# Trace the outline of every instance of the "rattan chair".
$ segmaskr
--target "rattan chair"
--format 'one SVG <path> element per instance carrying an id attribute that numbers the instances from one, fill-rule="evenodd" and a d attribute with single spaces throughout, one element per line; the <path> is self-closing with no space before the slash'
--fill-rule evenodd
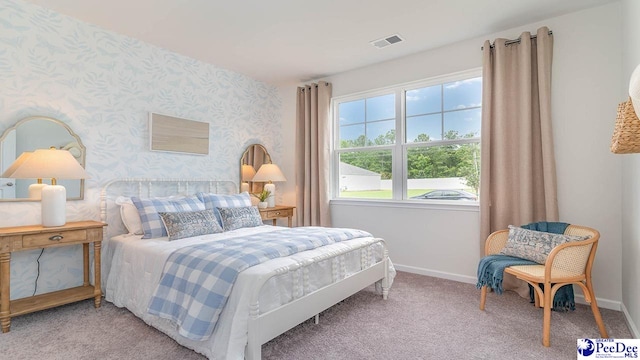
<path id="1" fill-rule="evenodd" d="M 571 284 L 577 285 L 582 289 L 586 301 L 590 303 L 594 317 L 602 338 L 608 337 L 595 297 L 591 277 L 591 271 L 599 239 L 599 234 L 597 230 L 581 226 L 569 225 L 564 232 L 565 235 L 592 236 L 587 240 L 565 243 L 557 246 L 550 252 L 545 265 L 524 265 L 507 267 L 504 273 L 509 273 L 533 286 L 535 290 L 535 305 L 544 308 L 543 323 L 543 333 L 542 342 L 545 347 L 550 346 L 550 332 L 551 310 L 553 306 L 553 299 L 557 290 L 564 285 Z M 501 251 L 508 239 L 509 230 L 502 230 L 492 233 L 487 239 L 485 245 L 485 255 L 497 254 Z M 485 310 L 487 286 L 483 286 L 481 290 L 480 309 Z"/>

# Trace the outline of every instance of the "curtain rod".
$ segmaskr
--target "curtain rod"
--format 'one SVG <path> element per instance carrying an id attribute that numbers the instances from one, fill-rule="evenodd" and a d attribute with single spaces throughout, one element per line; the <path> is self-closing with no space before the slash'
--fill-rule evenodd
<path id="1" fill-rule="evenodd" d="M 520 36 L 519 38 L 511 40 L 507 40 L 505 43 L 505 47 L 506 46 L 516 43 L 520 43 L 521 39 Z M 537 38 L 537 35 L 531 35 L 530 37 L 532 40 Z M 548 35 L 553 35 L 553 31 L 549 30 Z M 494 43 L 490 45 L 490 48 L 494 48 L 495 40 Z M 484 47 L 482 45 L 481 49 L 482 51 Z"/>
<path id="2" fill-rule="evenodd" d="M 309 85 L 305 85 L 305 87 L 303 87 L 301 86 L 302 91 L 304 91 L 306 86 L 315 86 L 317 89 L 318 85 L 317 83 L 313 83 Z M 323 81 L 325 86 L 328 86 L 329 84 L 330 83 L 326 82 Z"/>

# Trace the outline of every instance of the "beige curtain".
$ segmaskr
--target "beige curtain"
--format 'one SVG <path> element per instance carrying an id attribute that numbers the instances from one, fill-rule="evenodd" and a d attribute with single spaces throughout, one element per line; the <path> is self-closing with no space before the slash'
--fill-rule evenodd
<path id="1" fill-rule="evenodd" d="M 296 162 L 297 226 L 331 226 L 329 204 L 330 182 L 330 143 L 331 134 L 330 103 L 332 87 L 328 82 L 320 82 L 316 84 L 311 84 L 297 89 Z"/>
<path id="2" fill-rule="evenodd" d="M 509 225 L 520 225 L 536 221 L 558 221 L 558 213 L 555 164 L 551 120 L 551 73 L 553 38 L 546 26 L 538 29 L 536 37 L 532 40 L 529 32 L 522 33 L 519 43 L 498 38 L 492 47 L 487 40 L 483 48 L 483 77 L 480 208 L 482 249 L 486 238 L 491 232 L 505 228 Z"/>

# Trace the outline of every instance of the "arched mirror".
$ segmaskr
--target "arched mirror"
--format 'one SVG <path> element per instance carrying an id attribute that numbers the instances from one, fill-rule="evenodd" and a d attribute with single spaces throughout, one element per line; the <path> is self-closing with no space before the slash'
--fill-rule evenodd
<path id="1" fill-rule="evenodd" d="M 268 163 L 272 163 L 271 157 L 265 147 L 260 144 L 252 144 L 247 147 L 242 156 L 240 162 L 240 191 L 247 191 L 251 193 L 257 193 L 262 191 L 263 183 L 250 181 L 262 164 Z"/>
<path id="2" fill-rule="evenodd" d="M 24 152 L 39 149 L 47 149 L 51 147 L 68 150 L 84 168 L 85 162 L 86 150 L 80 138 L 73 132 L 69 126 L 62 122 L 52 118 L 36 116 L 23 119 L 17 122 L 14 126 L 7 129 L 0 138 L 0 175 Z M 36 183 L 37 179 L 13 179 L 1 178 L 0 183 L 0 201 L 34 201 L 29 198 L 28 191 L 29 185 Z M 65 186 L 68 200 L 78 200 L 83 199 L 84 191 L 84 180 L 64 180 L 60 179 L 57 184 Z M 43 183 L 50 183 L 50 179 L 42 179 Z"/>

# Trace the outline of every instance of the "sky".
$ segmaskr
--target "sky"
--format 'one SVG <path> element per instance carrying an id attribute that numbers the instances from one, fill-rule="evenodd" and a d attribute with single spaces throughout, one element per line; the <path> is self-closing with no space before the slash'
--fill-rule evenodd
<path id="1" fill-rule="evenodd" d="M 482 80 L 480 76 L 475 78 L 415 89 L 407 91 L 405 97 L 407 122 L 406 127 L 406 142 L 413 142 L 419 134 L 427 134 L 431 140 L 441 140 L 444 133 L 450 130 L 458 131 L 461 136 L 471 133 L 480 136 L 481 110 L 481 98 Z M 395 96 L 393 91 L 388 94 L 359 100 L 341 103 L 338 108 L 340 119 L 340 140 L 353 140 L 366 133 L 368 139 L 372 141 L 377 137 L 395 128 Z"/>

